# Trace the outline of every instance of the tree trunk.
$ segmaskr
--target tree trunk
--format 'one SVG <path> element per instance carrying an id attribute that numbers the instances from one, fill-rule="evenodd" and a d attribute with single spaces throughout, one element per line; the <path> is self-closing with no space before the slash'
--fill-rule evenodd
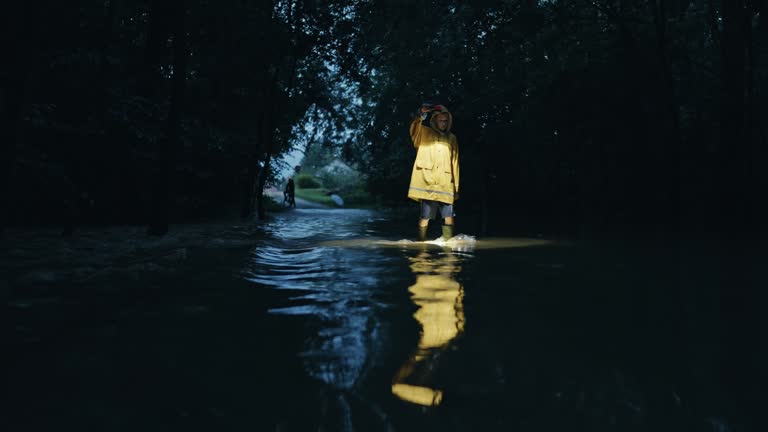
<path id="1" fill-rule="evenodd" d="M 728 232 L 730 226 L 745 229 L 750 225 L 749 214 L 750 179 L 749 162 L 751 157 L 747 134 L 744 129 L 746 117 L 745 108 L 745 97 L 746 83 L 745 79 L 746 63 L 745 55 L 746 43 L 746 18 L 742 0 L 723 1 L 722 66 L 721 126 L 720 147 L 721 161 L 723 165 L 720 172 L 721 176 L 719 196 L 721 208 L 718 222 L 721 228 Z"/>
<path id="2" fill-rule="evenodd" d="M 10 197 L 12 192 L 11 183 L 15 167 L 16 154 L 19 137 L 20 122 L 24 98 L 24 73 L 19 70 L 13 70 L 5 77 L 3 85 L 3 97 L 0 101 L 0 111 L 2 118 L 0 122 L 0 140 L 2 144 L 0 160 L 3 160 L 0 169 L 0 199 L 7 204 L 0 215 L 0 238 L 10 222 L 10 214 L 11 206 Z M 22 68 L 22 63 L 10 62 L 12 68 Z"/>
<path id="3" fill-rule="evenodd" d="M 656 51 L 659 68 L 661 84 L 657 90 L 659 92 L 658 101 L 664 114 L 662 128 L 663 146 L 657 156 L 660 164 L 664 168 L 661 187 L 665 189 L 662 202 L 658 203 L 660 208 L 665 208 L 671 210 L 673 214 L 664 214 L 665 219 L 657 221 L 669 231 L 679 234 L 681 226 L 681 190 L 682 186 L 680 174 L 681 168 L 681 152 L 682 140 L 679 125 L 679 107 L 675 99 L 676 91 L 669 58 L 667 44 L 667 6 L 664 0 L 649 0 L 656 30 Z M 663 235 L 662 239 L 668 237 Z"/>
<path id="4" fill-rule="evenodd" d="M 721 133 L 720 152 L 722 164 L 718 185 L 718 196 L 720 208 L 717 224 L 719 253 L 723 269 L 719 283 L 721 312 L 723 319 L 723 344 L 722 381 L 725 398 L 737 409 L 747 412 L 756 412 L 759 403 L 756 398 L 760 391 L 756 377 L 760 372 L 760 367 L 756 362 L 755 351 L 758 347 L 761 307 L 758 301 L 764 287 L 755 285 L 759 277 L 757 258 L 761 253 L 754 250 L 755 223 L 752 203 L 755 196 L 762 201 L 763 191 L 754 189 L 754 175 L 750 172 L 752 158 L 749 134 L 745 129 L 746 117 L 747 26 L 749 25 L 743 0 L 722 1 L 722 66 Z"/>
<path id="5" fill-rule="evenodd" d="M 4 50 L 7 62 L 0 72 L 0 198 L 5 204 L 0 212 L 0 238 L 10 223 L 12 203 L 10 199 L 12 192 L 11 182 L 14 176 L 16 155 L 21 133 L 21 121 L 25 97 L 26 80 L 29 69 L 29 60 L 28 55 L 32 52 L 37 31 L 31 30 L 24 32 L 29 21 L 28 7 L 26 3 L 13 2 L 5 12 L 6 16 L 2 28 L 3 36 L 2 40 L 6 45 Z"/>
<path id="6" fill-rule="evenodd" d="M 269 174 L 271 159 L 271 155 L 267 154 L 266 158 L 263 166 L 258 177 L 259 178 L 257 191 L 256 192 L 257 208 L 258 220 L 266 220 L 265 198 L 263 192 L 266 181 Z"/>
<path id="7" fill-rule="evenodd" d="M 489 199 L 491 178 L 492 173 L 491 173 L 487 162 L 485 168 L 484 166 L 483 181 L 481 187 L 480 206 L 480 210 L 479 233 L 481 237 L 487 236 L 488 232 Z"/>
<path id="8" fill-rule="evenodd" d="M 256 201 L 258 219 L 263 221 L 266 217 L 266 213 L 263 190 L 270 172 L 271 159 L 275 152 L 274 143 L 274 130 L 276 123 L 276 116 L 281 115 L 284 108 L 282 103 L 285 99 L 279 96 L 281 91 L 280 79 L 280 67 L 274 70 L 271 86 L 266 91 L 266 97 L 262 100 L 268 103 L 264 107 L 264 111 L 260 133 L 262 143 L 264 148 L 263 152 L 265 159 L 258 176 L 254 197 Z M 293 39 L 293 53 L 287 74 L 285 87 L 286 97 L 292 92 L 297 71 L 298 63 L 298 41 Z M 293 29 L 297 29 L 294 20 L 299 20 L 294 12 L 297 2 L 291 2 L 288 6 L 288 21 Z"/>
<path id="9" fill-rule="evenodd" d="M 184 23 L 186 12 L 184 0 L 175 0 L 172 25 L 173 49 L 173 71 L 170 104 L 167 119 L 165 138 L 160 141 L 161 145 L 156 176 L 153 187 L 152 214 L 147 234 L 154 235 L 165 235 L 168 231 L 171 175 L 174 170 L 174 162 L 176 155 L 181 147 L 181 110 L 185 93 L 187 61 L 186 43 L 187 39 Z"/>
<path id="10" fill-rule="evenodd" d="M 247 159 L 246 178 L 243 193 L 243 197 L 241 209 L 241 218 L 245 220 L 252 218 L 256 204 L 256 197 L 258 190 L 259 181 L 261 170 L 259 166 L 259 159 L 258 155 L 262 150 L 266 114 L 263 110 L 258 117 L 256 125 L 256 139 L 255 148 L 252 153 Z"/>
<path id="11" fill-rule="evenodd" d="M 144 50 L 144 62 L 139 72 L 138 93 L 145 99 L 147 104 L 158 103 L 157 100 L 161 81 L 160 68 L 163 46 L 168 34 L 168 17 L 169 3 L 161 0 L 152 0 L 149 9 L 149 23 Z M 158 194 L 151 189 L 145 192 L 149 198 L 149 208 L 144 208 L 148 231 L 152 229 L 155 217 L 155 200 Z M 159 175 L 160 163 L 149 161 L 147 168 L 150 179 L 154 182 L 148 187 L 152 188 L 157 186 Z M 158 154 L 157 160 L 161 159 Z"/>
<path id="12" fill-rule="evenodd" d="M 150 7 L 150 23 L 144 50 L 144 66 L 141 71 L 141 76 L 139 82 L 139 93 L 144 97 L 150 100 L 154 100 L 158 92 L 160 82 L 160 67 L 162 56 L 163 47 L 168 33 L 168 24 L 171 12 L 170 3 L 162 0 L 153 0 Z"/>
<path id="13" fill-rule="evenodd" d="M 578 235 L 581 240 L 591 240 L 595 237 L 601 235 L 604 228 L 604 217 L 600 217 L 604 209 L 600 204 L 601 200 L 599 196 L 604 183 L 601 163 L 602 159 L 599 145 L 592 136 L 580 137 L 580 148 L 578 165 L 579 169 L 578 175 L 579 215 L 579 222 Z"/>
<path id="14" fill-rule="evenodd" d="M 753 169 L 756 177 L 756 190 L 768 190 L 768 174 L 764 168 L 768 163 L 768 123 L 764 120 L 768 118 L 768 64 L 768 0 L 758 4 L 752 4 L 756 27 L 751 28 L 750 39 L 750 101 L 751 115 L 749 124 L 753 134 Z M 768 239 L 768 210 L 763 206 L 754 206 L 761 211 L 755 215 L 756 219 L 761 222 L 759 226 L 760 234 L 758 241 L 765 243 Z"/>
<path id="15" fill-rule="evenodd" d="M 275 100 L 275 94 L 277 90 L 279 69 L 275 69 L 270 85 L 265 89 L 261 100 L 262 108 L 257 124 L 257 138 L 256 153 L 264 155 L 264 164 L 259 167 L 258 158 L 254 158 L 254 162 L 248 169 L 248 194 L 246 207 L 242 213 L 245 218 L 252 216 L 255 208 L 259 220 L 263 220 L 265 216 L 262 200 L 263 188 L 266 180 L 273 151 L 273 129 L 275 115 L 280 112 L 280 106 Z"/>
<path id="16" fill-rule="evenodd" d="M 241 218 L 245 220 L 249 219 L 253 215 L 254 203 L 254 198 L 257 187 L 259 174 L 258 159 L 255 155 L 251 155 L 247 160 L 246 177 L 243 189 L 243 196 L 241 206 Z"/>
<path id="17" fill-rule="evenodd" d="M 99 75 L 98 82 L 94 90 L 98 92 L 96 99 L 97 100 L 96 109 L 100 117 L 102 130 L 104 130 L 107 122 L 109 86 L 111 79 L 111 72 L 108 57 L 110 46 L 114 33 L 114 19 L 116 7 L 116 0 L 103 0 L 103 12 L 102 37 L 99 53 Z"/>

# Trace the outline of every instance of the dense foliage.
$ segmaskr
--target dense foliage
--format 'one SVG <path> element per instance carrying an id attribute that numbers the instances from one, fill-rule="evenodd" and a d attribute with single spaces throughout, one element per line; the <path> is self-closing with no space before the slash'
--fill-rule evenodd
<path id="1" fill-rule="evenodd" d="M 296 175 L 295 180 L 296 186 L 299 188 L 309 189 L 322 187 L 316 178 L 308 174 L 301 174 L 297 176 Z"/>
<path id="2" fill-rule="evenodd" d="M 367 179 L 368 190 L 390 205 L 404 205 L 413 154 L 406 128 L 416 108 L 426 99 L 446 104 L 455 114 L 454 130 L 461 146 L 462 190 L 457 209 L 465 229 L 482 234 L 514 231 L 565 234 L 647 230 L 661 232 L 699 226 L 757 227 L 761 192 L 765 187 L 766 110 L 768 48 L 765 1 L 645 0 L 468 1 L 400 0 L 144 1 L 14 2 L 4 15 L 4 40 L 8 44 L 0 98 L 2 116 L 4 217 L 7 223 L 146 222 L 160 234 L 166 221 L 235 208 L 246 218 L 255 212 L 261 192 L 283 153 L 296 147 L 330 146 Z"/>
<path id="3" fill-rule="evenodd" d="M 766 123 L 758 121 L 768 115 L 768 28 L 762 2 L 660 1 L 601 1 L 563 0 L 539 2 L 519 1 L 358 1 L 347 19 L 356 32 L 338 36 L 344 48 L 338 60 L 349 78 L 357 83 L 362 101 L 356 139 L 348 140 L 345 152 L 370 172 L 371 188 L 395 201 L 404 196 L 413 157 L 406 125 L 422 100 L 444 102 L 455 114 L 454 130 L 461 146 L 462 198 L 457 207 L 476 232 L 522 231 L 572 234 L 616 230 L 648 230 L 661 232 L 694 226 L 703 220 L 754 227 L 759 219 L 750 210 L 760 205 L 759 191 L 765 187 L 765 176 L 758 167 L 765 163 Z"/>
<path id="4" fill-rule="evenodd" d="M 169 219 L 183 220 L 193 216 L 210 216 L 223 209 L 240 208 L 244 217 L 253 213 L 260 190 L 271 175 L 274 159 L 290 149 L 295 126 L 312 105 L 329 106 L 331 97 L 317 31 L 321 17 L 329 12 L 295 1 L 232 1 L 214 2 L 190 0 L 130 2 L 107 0 L 99 1 L 17 3 L 4 13 L 4 30 L 9 54 L 3 71 L 0 104 L 2 115 L 6 224 L 32 223 L 147 222 L 151 231 L 162 233 Z"/>

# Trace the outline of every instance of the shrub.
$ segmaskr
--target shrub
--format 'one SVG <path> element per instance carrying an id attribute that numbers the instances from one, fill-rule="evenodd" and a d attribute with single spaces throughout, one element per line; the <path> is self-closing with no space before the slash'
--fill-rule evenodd
<path id="1" fill-rule="evenodd" d="M 277 212 L 282 212 L 288 209 L 286 206 L 282 204 L 282 202 L 271 196 L 266 195 L 262 195 L 265 200 L 265 207 L 266 211 L 274 213 Z"/>
<path id="2" fill-rule="evenodd" d="M 296 177 L 295 181 L 296 187 L 306 189 L 310 189 L 317 188 L 321 187 L 319 180 L 314 177 L 310 175 L 305 174 L 301 174 Z"/>
<path id="3" fill-rule="evenodd" d="M 326 188 L 337 190 L 338 189 L 348 189 L 357 187 L 360 182 L 360 175 L 355 172 L 330 172 L 324 171 L 317 175 L 318 177 Z"/>
<path id="4" fill-rule="evenodd" d="M 357 188 L 350 190 L 346 191 L 342 196 L 344 200 L 346 205 L 370 205 L 374 203 L 374 199 L 370 193 L 361 188 Z"/>

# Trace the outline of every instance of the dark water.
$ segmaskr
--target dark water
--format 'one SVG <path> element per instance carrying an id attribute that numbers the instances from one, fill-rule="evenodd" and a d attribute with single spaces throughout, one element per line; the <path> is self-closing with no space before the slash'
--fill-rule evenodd
<path id="1" fill-rule="evenodd" d="M 722 350 L 716 337 L 716 304 L 696 296 L 694 313 L 686 309 L 685 275 L 674 252 L 665 249 L 596 247 L 537 239 L 483 239 L 434 244 L 415 244 L 399 240 L 416 236 L 412 217 L 361 210 L 298 210 L 256 226 L 234 227 L 219 242 L 258 238 L 254 245 L 192 248 L 172 271 L 110 278 L 49 288 L 36 298 L 13 295 L 6 309 L 13 324 L 10 341 L 10 424 L 12 430 L 532 430 L 632 431 L 639 430 L 748 430 L 745 413 L 730 411 L 722 401 L 717 362 Z"/>

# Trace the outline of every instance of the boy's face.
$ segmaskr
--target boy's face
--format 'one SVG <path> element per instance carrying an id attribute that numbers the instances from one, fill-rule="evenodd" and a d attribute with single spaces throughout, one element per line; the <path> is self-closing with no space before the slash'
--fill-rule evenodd
<path id="1" fill-rule="evenodd" d="M 436 124 L 438 128 L 440 131 L 444 131 L 447 129 L 448 125 L 448 116 L 444 114 L 441 114 L 436 117 Z"/>

